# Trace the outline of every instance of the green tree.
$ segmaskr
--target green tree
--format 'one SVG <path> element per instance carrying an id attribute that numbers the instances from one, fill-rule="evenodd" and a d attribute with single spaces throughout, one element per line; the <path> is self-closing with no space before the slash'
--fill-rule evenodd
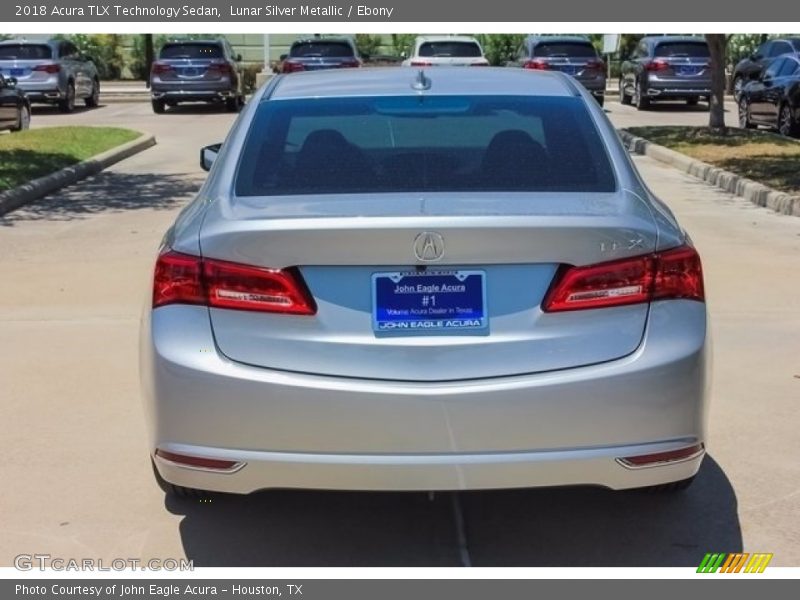
<path id="1" fill-rule="evenodd" d="M 514 59 L 517 50 L 525 38 L 525 34 L 479 34 L 476 36 L 483 48 L 485 56 L 491 65 L 496 66 L 501 66 Z"/>
<path id="2" fill-rule="evenodd" d="M 391 34 L 392 51 L 394 56 L 399 57 L 405 55 L 409 55 L 411 46 L 413 44 L 416 34 Z"/>
<path id="3" fill-rule="evenodd" d="M 91 58 L 96 65 L 100 79 L 119 79 L 124 63 L 122 52 L 121 36 L 116 34 L 70 34 L 55 36 L 59 39 L 66 39 L 73 43 L 81 53 Z"/>
<path id="4" fill-rule="evenodd" d="M 356 34 L 355 39 L 356 46 L 360 55 L 366 59 L 373 57 L 380 53 L 380 49 L 382 44 L 382 39 L 380 35 L 362 34 Z"/>

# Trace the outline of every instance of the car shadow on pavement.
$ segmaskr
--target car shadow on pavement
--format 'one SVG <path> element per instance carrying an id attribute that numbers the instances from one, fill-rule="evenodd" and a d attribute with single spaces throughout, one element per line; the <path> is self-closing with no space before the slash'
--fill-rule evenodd
<path id="1" fill-rule="evenodd" d="M 4 215 L 0 216 L 0 226 L 9 226 L 28 221 L 52 220 L 65 221 L 86 218 L 99 213 L 144 209 L 170 209 L 188 200 L 199 188 L 202 183 L 202 176 L 186 174 L 123 173 L 107 171 L 64 188 Z"/>
<path id="2" fill-rule="evenodd" d="M 203 114 L 216 113 L 226 113 L 227 109 L 223 103 L 191 103 L 189 104 L 182 104 L 172 107 L 166 107 L 166 114 L 174 116 L 188 116 L 190 117 Z"/>
<path id="3" fill-rule="evenodd" d="M 467 552 L 473 566 L 697 566 L 707 551 L 736 552 L 743 548 L 734 489 L 717 463 L 708 455 L 694 484 L 688 491 L 671 494 L 658 494 L 635 491 L 615 492 L 598 488 L 561 488 L 503 491 L 465 492 L 456 496 L 463 518 L 463 528 L 458 528 L 452 493 L 437 493 L 432 500 L 422 493 L 374 493 L 267 491 L 243 497 L 219 494 L 192 500 L 168 496 L 165 501 L 168 511 L 184 516 L 179 528 L 185 552 L 196 566 L 458 566 L 464 563 L 459 531 L 465 535 Z"/>

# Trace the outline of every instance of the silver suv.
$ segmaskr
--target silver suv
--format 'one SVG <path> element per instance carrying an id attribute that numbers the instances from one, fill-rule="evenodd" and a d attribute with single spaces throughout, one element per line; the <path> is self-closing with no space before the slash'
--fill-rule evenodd
<path id="1" fill-rule="evenodd" d="M 100 83 L 96 67 L 90 58 L 82 54 L 74 44 L 66 40 L 51 40 L 44 42 L 35 42 L 23 40 L 9 40 L 0 42 L 0 75 L 16 79 L 18 89 L 24 92 L 31 102 L 57 104 L 61 112 L 73 112 L 77 99 L 83 99 L 87 107 L 96 107 L 99 103 Z"/>

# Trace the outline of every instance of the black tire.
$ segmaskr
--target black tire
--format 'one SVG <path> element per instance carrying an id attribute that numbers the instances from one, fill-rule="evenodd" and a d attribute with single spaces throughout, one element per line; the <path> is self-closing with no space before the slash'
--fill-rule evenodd
<path id="1" fill-rule="evenodd" d="M 755 125 L 750 121 L 749 112 L 749 104 L 746 98 L 741 97 L 738 101 L 738 111 L 739 127 L 743 129 L 754 129 Z"/>
<path id="2" fill-rule="evenodd" d="M 211 493 L 206 491 L 180 486 L 167 482 L 160 474 L 152 458 L 151 459 L 151 465 L 153 474 L 157 484 L 164 493 L 170 496 L 191 499 L 199 499 L 208 498 Z"/>
<path id="3" fill-rule="evenodd" d="M 229 112 L 239 112 L 242 106 L 239 95 L 231 98 L 226 99 L 225 104 L 226 110 Z"/>
<path id="4" fill-rule="evenodd" d="M 790 106 L 788 104 L 784 104 L 779 108 L 778 127 L 779 134 L 789 137 L 798 137 L 800 134 L 800 127 L 795 119 Z"/>
<path id="5" fill-rule="evenodd" d="M 91 108 L 96 108 L 99 104 L 100 83 L 96 78 L 92 84 L 92 90 L 90 95 L 84 99 L 86 107 Z"/>
<path id="6" fill-rule="evenodd" d="M 698 105 L 699 99 L 698 97 L 692 97 L 686 99 L 687 106 L 694 106 Z"/>
<path id="7" fill-rule="evenodd" d="M 604 106 L 604 95 L 600 95 L 598 96 L 594 96 L 599 106 L 602 107 Z"/>
<path id="8" fill-rule="evenodd" d="M 157 114 L 162 114 L 166 111 L 165 101 L 162 99 L 152 99 L 151 101 L 153 112 Z"/>
<path id="9" fill-rule="evenodd" d="M 631 96 L 625 93 L 624 80 L 620 79 L 619 83 L 620 103 L 624 105 L 631 105 L 632 101 Z"/>
<path id="10" fill-rule="evenodd" d="M 13 132 L 23 131 L 29 129 L 30 125 L 30 107 L 24 103 L 20 108 L 18 115 L 16 124 L 10 129 Z"/>
<path id="11" fill-rule="evenodd" d="M 641 85 L 637 79 L 634 90 L 634 94 L 632 100 L 632 102 L 638 111 L 646 110 L 650 108 L 650 99 L 642 94 Z"/>
<path id="12" fill-rule="evenodd" d="M 737 74 L 732 81 L 731 92 L 737 102 L 741 95 L 742 89 L 745 83 L 743 76 Z"/>
<path id="13" fill-rule="evenodd" d="M 71 80 L 67 85 L 67 89 L 64 98 L 58 102 L 58 106 L 60 111 L 64 113 L 70 113 L 74 111 L 75 105 L 75 88 L 74 84 Z"/>

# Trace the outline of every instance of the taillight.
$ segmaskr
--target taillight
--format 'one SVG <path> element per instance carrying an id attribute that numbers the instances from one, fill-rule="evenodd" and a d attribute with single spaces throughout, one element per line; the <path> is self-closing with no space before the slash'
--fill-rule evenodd
<path id="1" fill-rule="evenodd" d="M 173 66 L 169 64 L 161 62 L 154 62 L 151 67 L 151 74 L 161 74 L 175 70 Z"/>
<path id="2" fill-rule="evenodd" d="M 357 59 L 349 59 L 341 62 L 338 66 L 340 68 L 356 68 L 361 67 L 361 62 Z"/>
<path id="3" fill-rule="evenodd" d="M 229 309 L 308 315 L 316 314 L 316 306 L 297 269 L 272 269 L 192 256 L 168 250 L 158 257 L 155 270 L 153 294 L 153 308 L 170 304 L 190 304 Z"/>
<path id="4" fill-rule="evenodd" d="M 295 61 L 285 60 L 282 65 L 282 73 L 289 73 L 302 71 L 306 70 L 303 64 Z"/>
<path id="5" fill-rule="evenodd" d="M 587 63 L 585 67 L 586 69 L 590 69 L 601 70 L 605 71 L 606 66 L 604 61 L 598 59 L 596 60 L 592 60 Z"/>
<path id="6" fill-rule="evenodd" d="M 433 66 L 433 63 L 429 61 L 412 60 L 410 63 L 410 66 L 421 67 Z"/>
<path id="7" fill-rule="evenodd" d="M 655 72 L 662 71 L 669 69 L 669 63 L 665 61 L 661 60 L 655 60 L 645 64 L 644 67 L 647 71 Z"/>
<path id="8" fill-rule="evenodd" d="M 543 60 L 539 59 L 532 59 L 525 62 L 522 67 L 526 69 L 541 70 L 548 70 L 552 68 L 549 63 Z"/>
<path id="9" fill-rule="evenodd" d="M 616 459 L 625 466 L 631 468 L 639 468 L 686 460 L 698 457 L 704 453 L 704 444 L 695 444 L 695 445 L 677 450 L 647 454 Z"/>
<path id="10" fill-rule="evenodd" d="M 217 72 L 221 74 L 230 74 L 232 71 L 231 65 L 226 62 L 215 62 L 210 64 L 209 65 L 208 70 Z"/>
<path id="11" fill-rule="evenodd" d="M 61 68 L 59 64 L 41 64 L 43 65 L 38 65 L 32 68 L 32 71 L 43 72 L 50 74 L 54 74 L 60 72 Z"/>
<path id="12" fill-rule="evenodd" d="M 684 299 L 704 301 L 704 290 L 701 263 L 698 253 L 691 246 L 682 246 L 669 251 L 582 267 L 563 266 L 558 272 L 542 304 L 543 312 L 555 312 L 599 308 L 634 304 L 663 299 Z"/>
<path id="13" fill-rule="evenodd" d="M 181 454 L 157 449 L 155 453 L 158 457 L 170 462 L 189 467 L 227 471 L 235 470 L 243 465 L 244 463 L 228 460 L 215 459 L 190 455 Z"/>

